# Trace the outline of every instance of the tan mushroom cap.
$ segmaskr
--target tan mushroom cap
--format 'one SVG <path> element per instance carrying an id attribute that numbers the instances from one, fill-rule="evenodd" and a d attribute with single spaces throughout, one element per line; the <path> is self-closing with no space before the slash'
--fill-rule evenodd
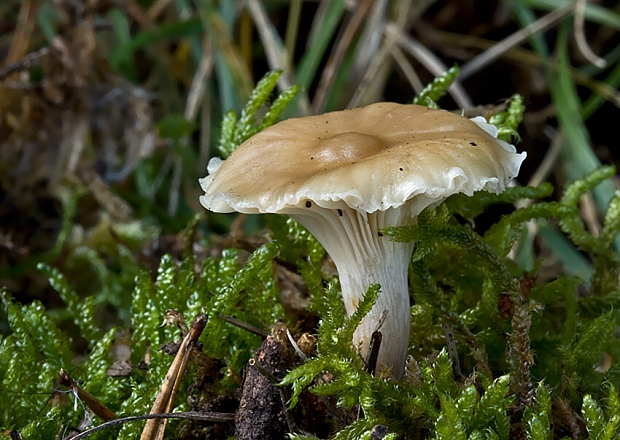
<path id="1" fill-rule="evenodd" d="M 494 138 L 497 129 L 480 118 L 473 120 L 451 113 L 421 106 L 390 103 L 377 103 L 366 107 L 283 121 L 253 136 L 232 153 L 227 160 L 213 159 L 209 165 L 209 175 L 200 181 L 206 195 L 201 196 L 201 203 L 209 210 L 218 212 L 271 213 L 303 208 L 310 201 L 324 208 L 337 209 L 344 203 L 351 208 L 368 212 L 382 211 L 400 206 L 406 201 L 415 197 L 420 198 L 420 204 L 412 204 L 413 216 L 425 207 L 456 193 L 472 194 L 480 189 L 499 193 L 512 178 L 516 176 L 526 153 L 517 154 L 513 146 Z"/>

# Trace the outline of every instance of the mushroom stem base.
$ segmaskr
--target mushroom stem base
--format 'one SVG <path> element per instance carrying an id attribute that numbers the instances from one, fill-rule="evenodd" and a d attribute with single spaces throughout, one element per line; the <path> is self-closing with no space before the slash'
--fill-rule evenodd
<path id="1" fill-rule="evenodd" d="M 379 354 L 377 365 L 378 372 L 387 367 L 395 378 L 400 379 L 403 374 L 407 355 L 410 327 L 410 304 L 407 273 L 409 259 L 411 254 L 410 247 L 403 245 L 399 251 L 381 256 L 381 261 L 366 261 L 353 267 L 349 264 L 346 270 L 342 270 L 340 265 L 336 262 L 339 272 L 345 309 L 348 315 L 353 314 L 362 300 L 369 286 L 378 283 L 381 287 L 375 304 L 371 310 L 364 318 L 354 333 L 353 343 L 363 358 L 367 360 L 370 341 L 373 333 L 378 330 L 382 333 L 382 344 Z"/>

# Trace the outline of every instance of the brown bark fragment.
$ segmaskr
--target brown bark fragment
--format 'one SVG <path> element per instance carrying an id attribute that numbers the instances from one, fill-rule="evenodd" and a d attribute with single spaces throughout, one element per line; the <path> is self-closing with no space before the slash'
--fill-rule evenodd
<path id="1" fill-rule="evenodd" d="M 277 386 L 271 383 L 269 379 L 260 373 L 257 369 L 247 366 L 245 370 L 239 409 L 235 418 L 237 440 L 259 440 L 270 439 L 274 440 L 287 439 L 286 435 L 289 430 L 287 425 L 285 410 L 280 393 Z M 283 378 L 288 368 L 292 363 L 291 353 L 279 342 L 269 335 L 257 351 L 255 356 L 256 362 L 275 377 Z"/>

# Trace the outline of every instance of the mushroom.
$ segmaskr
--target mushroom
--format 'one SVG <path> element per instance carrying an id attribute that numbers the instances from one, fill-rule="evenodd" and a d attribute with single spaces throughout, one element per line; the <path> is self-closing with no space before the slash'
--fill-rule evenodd
<path id="1" fill-rule="evenodd" d="M 476 191 L 502 192 L 509 181 L 517 175 L 526 153 L 517 154 L 514 146 L 497 139 L 497 129 L 481 117 L 470 119 L 445 111 L 414 105 L 376 103 L 366 107 L 283 121 L 255 135 L 243 143 L 225 161 L 214 157 L 208 164 L 208 176 L 199 181 L 205 193 L 199 200 L 204 207 L 214 212 L 269 213 L 288 214 L 300 222 L 315 236 L 332 258 L 338 271 L 346 314 L 352 315 L 370 285 L 380 284 L 378 300 L 355 331 L 353 343 L 362 357 L 366 358 L 372 333 L 379 329 L 383 336 L 377 365 L 387 367 L 395 378 L 402 378 L 407 352 L 410 327 L 410 302 L 407 273 L 414 243 L 394 242 L 381 235 L 381 228 L 415 224 L 417 215 L 428 206 L 435 206 L 452 194 L 463 193 L 470 196 Z"/>

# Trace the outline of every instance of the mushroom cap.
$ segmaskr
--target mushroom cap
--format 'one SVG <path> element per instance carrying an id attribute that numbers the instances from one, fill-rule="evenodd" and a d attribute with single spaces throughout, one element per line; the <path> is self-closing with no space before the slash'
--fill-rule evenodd
<path id="1" fill-rule="evenodd" d="M 513 146 L 496 138 L 498 130 L 481 117 L 470 119 L 445 111 L 420 106 L 389 103 L 376 103 L 366 107 L 286 120 L 270 127 L 248 139 L 225 160 L 213 158 L 208 165 L 209 175 L 199 181 L 205 193 L 200 199 L 203 207 L 216 212 L 271 213 L 296 213 L 310 201 L 323 208 L 334 209 L 343 207 L 343 203 L 350 208 L 369 212 L 382 211 L 400 206 L 410 199 L 418 198 L 420 203 L 409 203 L 415 216 L 426 207 L 456 193 L 472 194 L 479 189 L 499 193 L 511 179 L 517 175 L 526 153 L 517 154 Z"/>

